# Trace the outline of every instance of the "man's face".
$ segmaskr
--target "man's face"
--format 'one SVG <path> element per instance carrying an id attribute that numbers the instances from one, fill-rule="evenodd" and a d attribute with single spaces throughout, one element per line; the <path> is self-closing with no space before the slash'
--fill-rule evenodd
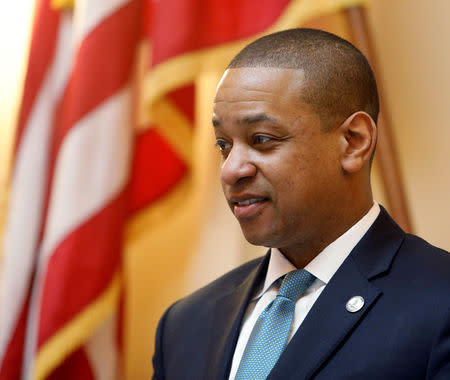
<path id="1" fill-rule="evenodd" d="M 337 133 L 333 131 L 325 133 L 321 131 L 319 117 L 310 106 L 301 100 L 302 89 L 304 85 L 304 74 L 302 70 L 266 68 L 237 68 L 227 70 L 219 85 L 214 103 L 213 122 L 217 143 L 223 156 L 221 179 L 224 194 L 248 241 L 253 244 L 288 249 L 320 244 L 320 240 L 327 236 L 329 225 L 336 222 L 330 219 L 333 202 L 339 201 L 339 179 L 342 175 L 339 159 Z"/>

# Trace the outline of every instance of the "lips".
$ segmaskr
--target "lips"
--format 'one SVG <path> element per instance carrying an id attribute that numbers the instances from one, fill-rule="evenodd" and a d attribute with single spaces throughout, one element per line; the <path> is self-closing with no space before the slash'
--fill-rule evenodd
<path id="1" fill-rule="evenodd" d="M 248 195 L 243 195 L 231 197 L 230 200 L 232 202 L 234 215 L 239 219 L 248 219 L 260 214 L 267 203 L 268 198 L 254 195 L 246 194 Z"/>
<path id="2" fill-rule="evenodd" d="M 260 202 L 265 200 L 266 199 L 261 197 L 259 198 L 254 198 L 250 199 L 240 202 L 235 202 L 235 205 L 242 206 L 247 206 L 257 202 Z"/>

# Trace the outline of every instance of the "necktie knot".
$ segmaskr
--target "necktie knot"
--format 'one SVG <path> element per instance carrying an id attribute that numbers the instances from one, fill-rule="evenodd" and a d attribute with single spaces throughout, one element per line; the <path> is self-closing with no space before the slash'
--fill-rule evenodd
<path id="1" fill-rule="evenodd" d="M 283 297 L 295 302 L 306 290 L 312 283 L 315 279 L 314 275 L 303 269 L 289 272 L 285 277 L 281 285 L 278 295 L 278 297 Z"/>

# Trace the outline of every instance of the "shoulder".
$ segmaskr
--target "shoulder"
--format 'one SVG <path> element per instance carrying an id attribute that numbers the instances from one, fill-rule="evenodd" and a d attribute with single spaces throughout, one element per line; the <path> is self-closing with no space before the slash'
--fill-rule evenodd
<path id="1" fill-rule="evenodd" d="M 422 238 L 418 236 L 404 232 L 389 215 L 384 208 L 380 206 L 381 210 L 380 214 L 367 236 L 366 244 L 362 246 L 362 250 L 367 250 L 375 252 L 383 257 L 383 261 L 390 262 L 390 273 L 400 280 L 410 281 L 411 287 L 415 284 L 422 286 L 426 289 L 434 286 L 443 286 L 446 284 L 450 285 L 450 253 L 431 244 Z M 367 262 L 371 263 L 374 261 L 370 258 Z M 362 255 L 367 258 L 367 254 Z"/>
<path id="2" fill-rule="evenodd" d="M 201 378 L 199 370 L 205 367 L 205 360 L 208 356 L 211 349 L 210 344 L 212 337 L 221 333 L 225 324 L 234 322 L 234 314 L 238 311 L 245 300 L 244 298 L 259 279 L 258 274 L 262 273 L 268 260 L 259 258 L 246 263 L 227 273 L 200 289 L 176 302 L 166 310 L 159 322 L 156 334 L 153 362 L 155 374 L 154 379 L 166 377 L 183 378 L 185 370 L 189 368 L 191 378 Z M 189 345 L 195 345 L 195 350 L 185 350 Z"/>
<path id="3" fill-rule="evenodd" d="M 203 305 L 203 308 L 210 303 L 215 301 L 231 293 L 247 279 L 252 272 L 257 270 L 258 266 L 263 262 L 264 256 L 250 261 L 226 273 L 212 282 L 194 292 L 178 301 L 170 308 L 171 313 L 186 313 L 190 308 L 197 309 L 199 305 Z"/>
<path id="4" fill-rule="evenodd" d="M 413 331 L 417 331 L 419 335 L 415 335 L 415 346 L 420 347 L 419 342 L 424 342 L 429 351 L 428 378 L 443 378 L 448 375 L 448 359 L 450 351 L 449 341 L 450 333 L 450 253 L 444 250 L 434 246 L 418 236 L 406 234 L 402 244 L 393 263 L 392 271 L 397 273 L 391 284 L 396 289 L 386 293 L 386 297 L 394 294 L 393 300 L 396 304 L 395 308 L 396 314 L 391 318 L 404 326 L 404 328 L 397 326 L 397 331 L 401 331 L 408 337 L 414 336 Z"/>
<path id="5" fill-rule="evenodd" d="M 178 328 L 182 328 L 187 324 L 204 324 L 211 319 L 214 312 L 214 307 L 217 302 L 236 291 L 242 285 L 255 275 L 263 262 L 267 262 L 268 255 L 250 261 L 230 271 L 203 287 L 172 304 L 165 312 L 159 323 L 158 329 L 162 329 L 169 326 L 171 331 Z"/>
<path id="6" fill-rule="evenodd" d="M 405 263 L 403 264 L 416 275 L 433 278 L 433 282 L 440 281 L 450 284 L 450 253 L 429 243 L 423 239 L 415 235 L 410 234 L 406 234 L 396 258 Z"/>
<path id="7" fill-rule="evenodd" d="M 206 357 L 210 331 L 215 331 L 212 325 L 217 312 L 217 302 L 225 299 L 242 285 L 249 285 L 255 274 L 260 272 L 261 265 L 264 261 L 263 257 L 248 262 L 223 275 L 214 281 L 171 305 L 160 319 L 156 333 L 155 354 L 153 359 L 155 372 L 164 372 L 162 363 L 176 362 L 179 356 L 186 356 L 184 348 L 186 342 L 196 342 L 197 350 L 192 355 L 198 359 Z"/>
<path id="8" fill-rule="evenodd" d="M 421 310 L 428 310 L 427 318 L 436 318 L 436 324 L 447 313 L 450 306 L 450 264 L 450 254 L 444 250 L 436 247 L 419 237 L 407 233 L 396 254 L 389 271 L 386 276 L 382 276 L 379 280 L 375 280 L 383 291 L 386 298 L 391 299 L 391 301 L 410 313 L 410 317 L 422 314 Z"/>

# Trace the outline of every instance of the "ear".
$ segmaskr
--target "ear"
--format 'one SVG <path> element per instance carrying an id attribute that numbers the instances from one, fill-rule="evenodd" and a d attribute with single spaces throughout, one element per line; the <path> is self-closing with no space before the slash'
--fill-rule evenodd
<path id="1" fill-rule="evenodd" d="M 343 122 L 339 128 L 340 138 L 340 158 L 341 166 L 344 172 L 351 173 L 357 172 L 367 164 L 369 163 L 376 144 L 377 136 L 377 128 L 374 121 L 372 119 L 367 113 L 360 111 L 354 113 Z"/>

